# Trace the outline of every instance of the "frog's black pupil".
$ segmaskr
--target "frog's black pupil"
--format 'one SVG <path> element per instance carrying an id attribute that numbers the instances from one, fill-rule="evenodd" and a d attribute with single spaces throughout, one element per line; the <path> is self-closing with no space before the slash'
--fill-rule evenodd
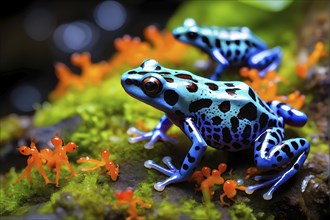
<path id="1" fill-rule="evenodd" d="M 158 94 L 162 89 L 162 85 L 161 83 L 157 78 L 153 77 L 148 77 L 144 79 L 142 83 L 142 89 L 146 95 L 150 96 L 154 96 Z"/>
<path id="2" fill-rule="evenodd" d="M 146 84 L 144 85 L 146 90 L 151 91 L 155 90 L 156 88 L 157 90 L 157 84 L 154 82 L 146 82 L 148 83 L 144 83 Z"/>
<path id="3" fill-rule="evenodd" d="M 188 32 L 187 35 L 188 38 L 192 40 L 197 38 L 198 36 L 199 35 L 195 32 Z"/>

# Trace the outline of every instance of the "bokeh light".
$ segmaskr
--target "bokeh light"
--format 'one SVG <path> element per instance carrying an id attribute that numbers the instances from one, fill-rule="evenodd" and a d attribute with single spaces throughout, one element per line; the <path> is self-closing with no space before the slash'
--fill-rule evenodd
<path id="1" fill-rule="evenodd" d="M 106 1 L 99 3 L 96 7 L 94 11 L 94 17 L 95 21 L 99 26 L 105 30 L 110 31 L 111 31 L 115 30 L 119 28 L 125 23 L 126 17 L 126 11 L 124 7 L 119 3 L 115 1 Z"/>
<path id="2" fill-rule="evenodd" d="M 17 87 L 13 90 L 12 91 L 10 95 L 10 101 L 12 104 L 14 106 L 19 110 L 23 112 L 30 112 L 34 110 L 33 105 L 41 102 L 42 98 L 40 92 L 34 87 L 30 85 L 22 85 Z"/>
<path id="3" fill-rule="evenodd" d="M 28 36 L 37 41 L 42 41 L 47 39 L 52 33 L 55 27 L 56 21 L 56 19 L 54 15 L 48 10 L 44 8 L 36 7 L 34 7 L 27 11 L 24 21 L 24 28 Z"/>
<path id="4" fill-rule="evenodd" d="M 92 49 L 99 37 L 99 33 L 97 28 L 89 22 L 83 21 L 78 21 L 70 23 L 63 24 L 56 28 L 53 37 L 54 42 L 57 47 L 63 51 L 70 53 L 75 52 L 84 51 Z"/>

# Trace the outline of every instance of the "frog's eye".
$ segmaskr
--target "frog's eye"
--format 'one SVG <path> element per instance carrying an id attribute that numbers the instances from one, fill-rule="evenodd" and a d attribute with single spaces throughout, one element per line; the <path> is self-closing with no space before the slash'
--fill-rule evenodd
<path id="1" fill-rule="evenodd" d="M 198 36 L 199 35 L 195 32 L 189 31 L 189 33 L 188 31 L 186 35 L 188 39 L 193 40 L 197 38 Z"/>
<path id="2" fill-rule="evenodd" d="M 142 89 L 146 95 L 150 96 L 154 96 L 158 94 L 162 89 L 162 84 L 157 78 L 153 77 L 146 77 L 142 82 Z"/>

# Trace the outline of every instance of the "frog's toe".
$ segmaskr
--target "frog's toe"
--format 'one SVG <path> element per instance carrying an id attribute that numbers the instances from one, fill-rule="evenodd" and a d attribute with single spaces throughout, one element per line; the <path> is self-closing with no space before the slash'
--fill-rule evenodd
<path id="1" fill-rule="evenodd" d="M 164 156 L 162 160 L 163 162 L 173 173 L 177 171 L 178 169 L 173 165 L 171 161 L 172 161 L 172 158 L 169 156 Z"/>
<path id="2" fill-rule="evenodd" d="M 253 194 L 253 193 L 255 190 L 253 186 L 248 186 L 250 187 L 246 187 L 245 192 L 248 194 Z"/>
<path id="3" fill-rule="evenodd" d="M 160 166 L 152 160 L 147 160 L 146 162 L 145 160 L 144 166 L 149 169 L 154 169 L 168 176 L 171 176 L 173 173 L 173 171 L 162 167 Z"/>
<path id="4" fill-rule="evenodd" d="M 144 148 L 147 149 L 153 149 L 154 147 L 155 142 L 150 141 L 144 145 Z"/>
<path id="5" fill-rule="evenodd" d="M 159 191 L 160 192 L 164 190 L 165 189 L 165 185 L 161 182 L 159 182 L 155 184 L 154 185 L 155 190 Z"/>
<path id="6" fill-rule="evenodd" d="M 155 163 L 151 160 L 146 160 L 148 161 L 145 161 L 144 165 L 146 168 L 151 169 L 152 168 L 152 164 Z"/>
<path id="7" fill-rule="evenodd" d="M 127 131 L 127 134 L 130 135 L 139 135 L 140 136 L 145 134 L 145 132 L 143 132 L 134 127 L 130 127 Z"/>
<path id="8" fill-rule="evenodd" d="M 129 143 L 136 143 L 141 141 L 148 140 L 148 137 L 144 136 L 139 136 L 137 137 L 129 137 L 128 140 Z"/>
<path id="9" fill-rule="evenodd" d="M 263 199 L 266 200 L 271 200 L 272 198 L 272 192 L 270 191 L 267 192 L 263 194 Z"/>

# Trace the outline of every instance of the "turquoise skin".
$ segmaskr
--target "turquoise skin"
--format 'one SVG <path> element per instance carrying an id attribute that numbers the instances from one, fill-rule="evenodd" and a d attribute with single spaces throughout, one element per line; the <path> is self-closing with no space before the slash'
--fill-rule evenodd
<path id="1" fill-rule="evenodd" d="M 267 45 L 259 38 L 247 27 L 227 27 L 205 26 L 198 26 L 194 19 L 189 18 L 184 21 L 183 25 L 176 28 L 172 32 L 174 37 L 178 40 L 187 44 L 192 45 L 200 49 L 209 54 L 210 57 L 215 60 L 218 64 L 210 78 L 213 80 L 219 80 L 227 66 L 234 66 L 254 68 L 259 70 L 259 74 L 262 78 L 270 71 L 275 70 L 279 67 L 282 57 L 282 50 L 278 47 L 271 49 L 267 49 Z"/>
<path id="2" fill-rule="evenodd" d="M 272 170 L 277 173 L 271 176 L 259 176 L 255 179 L 268 181 L 255 185 L 247 187 L 246 192 L 250 193 L 265 186 L 272 185 L 263 197 L 267 200 L 271 199 L 274 191 L 296 173 L 303 164 L 309 153 L 309 142 L 303 138 L 296 138 L 284 140 L 284 124 L 301 127 L 308 121 L 305 114 L 279 101 L 264 102 L 246 83 L 237 81 L 218 82 L 198 76 L 186 71 L 170 69 L 160 66 L 157 61 L 150 59 L 144 61 L 140 67 L 125 72 L 122 76 L 121 83 L 126 92 L 133 97 L 150 105 L 164 112 L 165 114 L 152 132 L 142 132 L 132 127 L 128 132 L 139 136 L 128 139 L 132 143 L 146 140 L 150 140 L 145 148 L 151 148 L 157 140 L 170 141 L 174 140 L 166 136 L 166 131 L 174 124 L 180 128 L 192 142 L 191 147 L 184 160 L 180 169 L 172 165 L 170 157 L 166 157 L 162 160 L 168 167 L 168 169 L 162 167 L 151 160 L 145 162 L 145 167 L 155 169 L 167 175 L 167 179 L 154 185 L 155 190 L 162 191 L 169 184 L 186 180 L 191 177 L 193 171 L 198 165 L 207 146 L 222 150 L 235 152 L 249 148 L 254 148 L 254 163 L 260 169 L 266 171 Z"/>

